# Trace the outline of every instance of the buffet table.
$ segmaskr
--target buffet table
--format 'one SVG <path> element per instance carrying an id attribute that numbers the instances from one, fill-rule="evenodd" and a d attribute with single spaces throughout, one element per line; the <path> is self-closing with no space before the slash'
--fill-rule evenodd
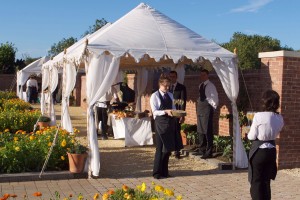
<path id="1" fill-rule="evenodd" d="M 110 115 L 111 124 L 113 131 L 115 140 L 116 139 L 126 138 L 125 139 L 125 146 L 129 147 L 132 146 L 152 145 L 153 143 L 152 133 L 151 126 L 151 119 L 150 117 L 146 117 L 138 119 L 136 118 L 126 117 L 119 119 L 115 119 L 115 115 Z"/>

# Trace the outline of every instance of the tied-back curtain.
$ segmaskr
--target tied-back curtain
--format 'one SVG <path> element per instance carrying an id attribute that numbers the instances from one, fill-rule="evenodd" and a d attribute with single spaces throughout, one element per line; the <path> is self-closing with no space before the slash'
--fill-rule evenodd
<path id="1" fill-rule="evenodd" d="M 52 66 L 50 69 L 50 77 L 51 77 L 50 81 L 49 90 L 50 90 L 49 97 L 50 102 L 49 103 L 49 109 L 50 119 L 51 117 L 50 125 L 52 126 L 56 125 L 56 117 L 54 107 L 52 94 L 55 90 L 58 84 L 58 71 L 56 67 Z"/>
<path id="2" fill-rule="evenodd" d="M 88 65 L 86 75 L 87 98 L 88 100 L 88 135 L 90 147 L 90 168 L 93 176 L 99 176 L 100 168 L 100 156 L 98 146 L 98 142 L 93 109 L 94 105 L 98 99 L 104 95 L 109 89 L 113 83 L 118 73 L 119 68 L 120 58 L 117 58 L 112 55 L 106 55 L 104 54 L 99 56 L 93 55 Z"/>
<path id="3" fill-rule="evenodd" d="M 180 84 L 184 84 L 185 71 L 184 64 L 180 63 L 182 64 L 178 64 L 175 68 L 176 73 L 177 71 L 177 82 L 182 83 Z"/>
<path id="4" fill-rule="evenodd" d="M 43 67 L 42 70 L 42 80 L 41 97 L 41 103 L 40 101 L 41 107 L 41 112 L 43 116 L 46 112 L 46 103 L 45 94 L 44 92 L 47 87 L 49 87 L 49 81 L 50 77 L 49 68 Z"/>
<path id="5" fill-rule="evenodd" d="M 233 121 L 233 162 L 234 166 L 240 168 L 248 168 L 248 160 L 246 152 L 242 142 L 239 124 L 239 114 L 237 109 L 236 100 L 238 96 L 239 88 L 238 73 L 238 69 L 235 58 L 225 61 L 217 60 L 212 61 L 212 64 L 217 74 L 220 79 L 226 94 L 230 100 L 232 105 Z"/>
<path id="6" fill-rule="evenodd" d="M 148 72 L 146 68 L 144 67 L 143 67 L 137 70 L 137 89 L 136 106 L 136 111 L 141 111 L 141 98 L 146 89 L 148 80 Z"/>
<path id="7" fill-rule="evenodd" d="M 64 83 L 63 84 L 65 88 L 64 87 L 64 92 L 62 95 L 62 106 L 61 110 L 62 122 L 62 127 L 69 132 L 73 132 L 73 129 L 70 117 L 69 110 L 69 98 L 71 93 L 75 86 L 76 80 L 76 75 L 77 75 L 75 66 L 73 64 L 67 63 L 64 68 L 64 75 L 63 79 Z"/>
<path id="8" fill-rule="evenodd" d="M 17 96 L 21 99 L 23 99 L 23 86 L 22 88 L 23 84 L 21 82 L 22 73 L 23 72 L 19 71 L 17 73 Z"/>

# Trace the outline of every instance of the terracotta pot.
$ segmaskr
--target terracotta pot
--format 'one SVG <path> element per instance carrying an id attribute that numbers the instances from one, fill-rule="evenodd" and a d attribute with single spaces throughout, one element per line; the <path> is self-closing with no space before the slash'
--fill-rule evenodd
<path id="1" fill-rule="evenodd" d="M 49 122 L 38 122 L 38 125 L 40 129 L 44 127 L 49 127 Z"/>
<path id="2" fill-rule="evenodd" d="M 186 134 L 185 132 L 181 131 L 181 136 L 183 145 L 187 145 L 187 141 Z"/>
<path id="3" fill-rule="evenodd" d="M 83 172 L 85 166 L 85 162 L 87 157 L 87 153 L 83 154 L 76 154 L 66 153 L 68 154 L 69 164 L 69 171 L 72 173 L 79 173 Z"/>

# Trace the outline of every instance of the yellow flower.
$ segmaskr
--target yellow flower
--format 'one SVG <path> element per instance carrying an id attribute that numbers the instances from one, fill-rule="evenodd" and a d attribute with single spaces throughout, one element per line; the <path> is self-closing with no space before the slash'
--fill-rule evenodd
<path id="1" fill-rule="evenodd" d="M 173 191 L 169 189 L 165 189 L 164 193 L 168 196 L 174 196 L 174 192 Z"/>
<path id="2" fill-rule="evenodd" d="M 65 157 L 63 156 L 61 156 L 61 160 L 65 160 Z"/>
<path id="3" fill-rule="evenodd" d="M 182 200 L 182 196 L 180 195 L 179 194 L 176 198 L 176 200 Z"/>
<path id="4" fill-rule="evenodd" d="M 62 143 L 61 141 L 61 146 L 64 147 L 65 147 L 67 143 L 65 139 L 63 139 Z"/>
<path id="5" fill-rule="evenodd" d="M 109 198 L 109 194 L 108 193 L 104 193 L 102 197 L 102 200 L 108 200 Z"/>
<path id="6" fill-rule="evenodd" d="M 48 144 L 49 148 L 52 144 L 52 142 L 49 142 Z"/>
<path id="7" fill-rule="evenodd" d="M 4 132 L 9 132 L 9 129 L 5 129 Z"/>
<path id="8" fill-rule="evenodd" d="M 74 138 L 73 140 L 72 138 L 71 143 L 74 144 L 75 142 Z"/>
<path id="9" fill-rule="evenodd" d="M 33 140 L 36 138 L 32 135 L 29 137 L 31 142 Z"/>
<path id="10" fill-rule="evenodd" d="M 22 134 L 25 135 L 26 133 L 26 131 L 22 131 Z"/>
<path id="11" fill-rule="evenodd" d="M 161 192 L 165 190 L 164 189 L 162 186 L 158 185 L 155 186 L 155 191 Z"/>
<path id="12" fill-rule="evenodd" d="M 94 198 L 93 196 L 93 200 L 95 200 L 99 198 L 99 193 L 95 193 Z"/>
<path id="13" fill-rule="evenodd" d="M 18 137 L 14 137 L 14 141 L 18 141 Z"/>
<path id="14" fill-rule="evenodd" d="M 143 193 L 146 189 L 146 184 L 143 182 L 142 185 L 141 190 Z"/>
<path id="15" fill-rule="evenodd" d="M 40 131 L 36 131 L 36 134 L 40 134 L 41 132 Z"/>
<path id="16" fill-rule="evenodd" d="M 20 147 L 16 146 L 18 147 L 15 147 L 16 152 L 17 151 L 20 151 Z"/>

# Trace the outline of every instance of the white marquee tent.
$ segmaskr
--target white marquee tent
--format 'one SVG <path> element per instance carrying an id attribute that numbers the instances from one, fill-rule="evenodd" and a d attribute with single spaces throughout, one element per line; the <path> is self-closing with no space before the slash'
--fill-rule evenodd
<path id="1" fill-rule="evenodd" d="M 246 153 L 241 140 L 236 102 L 239 90 L 237 60 L 236 55 L 214 43 L 206 39 L 151 7 L 142 3 L 111 25 L 103 30 L 95 34 L 92 38 L 88 38 L 88 44 L 82 48 L 82 45 L 70 52 L 67 52 L 64 58 L 66 62 L 64 76 L 68 76 L 68 65 L 75 65 L 74 60 L 85 63 L 86 77 L 86 84 L 88 108 L 88 136 L 90 148 L 90 170 L 93 176 L 98 176 L 100 171 L 100 157 L 98 148 L 97 135 L 95 126 L 93 109 L 94 105 L 99 98 L 104 95 L 115 80 L 120 69 L 129 68 L 135 68 L 138 72 L 138 98 L 142 95 L 145 89 L 145 80 L 148 75 L 147 70 L 167 64 L 178 64 L 181 78 L 184 73 L 183 64 L 192 62 L 196 63 L 203 59 L 209 60 L 212 64 L 221 81 L 223 87 L 232 104 L 234 132 L 234 159 L 233 163 L 235 167 L 246 168 L 248 164 Z"/>
<path id="2" fill-rule="evenodd" d="M 49 60 L 49 59 L 50 58 L 45 56 L 31 63 L 21 70 L 17 72 L 17 94 L 20 99 L 25 99 L 25 97 L 23 95 L 23 91 L 22 86 L 27 83 L 26 82 L 31 74 L 40 75 L 42 72 L 42 65 Z"/>

